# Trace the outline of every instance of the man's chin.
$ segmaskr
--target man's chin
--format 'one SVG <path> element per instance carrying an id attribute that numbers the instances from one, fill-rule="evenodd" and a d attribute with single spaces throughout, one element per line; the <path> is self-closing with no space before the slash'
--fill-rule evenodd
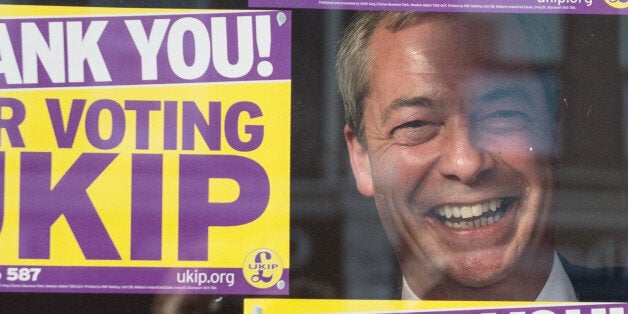
<path id="1" fill-rule="evenodd" d="M 492 286 L 510 275 L 514 269 L 513 262 L 503 261 L 496 263 L 496 260 L 489 257 L 485 257 L 479 261 L 477 257 L 475 259 L 465 260 L 458 263 L 446 271 L 447 275 L 446 277 L 463 286 L 476 288 Z"/>
<path id="2" fill-rule="evenodd" d="M 490 274 L 485 273 L 475 276 L 467 274 L 463 277 L 451 278 L 460 285 L 465 287 L 474 288 L 482 288 L 489 287 L 494 285 L 504 278 L 506 276 L 499 274 Z"/>

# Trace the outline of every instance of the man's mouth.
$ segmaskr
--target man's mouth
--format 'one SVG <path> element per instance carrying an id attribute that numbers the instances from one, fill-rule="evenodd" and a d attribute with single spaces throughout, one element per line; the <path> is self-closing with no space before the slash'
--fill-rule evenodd
<path id="1" fill-rule="evenodd" d="M 509 206 L 517 199 L 509 196 L 505 198 L 498 198 L 474 204 L 460 205 L 444 205 L 436 207 L 431 210 L 432 214 L 447 227 L 459 229 L 477 228 L 491 225 L 499 221 L 504 215 Z"/>

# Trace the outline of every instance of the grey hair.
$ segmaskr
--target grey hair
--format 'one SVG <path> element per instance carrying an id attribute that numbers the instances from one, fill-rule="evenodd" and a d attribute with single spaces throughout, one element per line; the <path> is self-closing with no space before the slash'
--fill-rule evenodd
<path id="1" fill-rule="evenodd" d="M 363 120 L 364 102 L 370 91 L 370 82 L 372 58 L 368 52 L 370 39 L 374 31 L 383 21 L 387 21 L 386 27 L 394 31 L 401 29 L 406 26 L 414 23 L 421 17 L 429 13 L 402 12 L 362 11 L 357 13 L 352 22 L 347 28 L 341 40 L 336 64 L 337 76 L 340 92 L 343 98 L 345 113 L 345 121 L 356 135 L 358 140 L 362 146 L 366 147 L 365 133 Z"/>

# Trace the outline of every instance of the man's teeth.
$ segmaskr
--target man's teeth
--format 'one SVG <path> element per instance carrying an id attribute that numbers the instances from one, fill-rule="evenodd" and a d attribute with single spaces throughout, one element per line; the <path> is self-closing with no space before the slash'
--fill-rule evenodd
<path id="1" fill-rule="evenodd" d="M 478 217 L 485 213 L 489 211 L 495 212 L 502 204 L 502 199 L 494 199 L 492 200 L 473 205 L 462 206 L 448 205 L 442 206 L 438 208 L 437 213 L 441 216 L 448 218 L 454 217 L 459 219 L 460 217 L 464 219 L 474 217 Z"/>
<path id="2" fill-rule="evenodd" d="M 460 228 L 458 229 L 467 228 L 475 228 L 482 227 L 494 224 L 502 218 L 504 214 L 497 212 L 494 216 L 477 218 L 469 221 L 465 221 L 453 222 L 449 220 L 445 220 L 443 223 L 447 226 L 453 228 Z"/>
<path id="3" fill-rule="evenodd" d="M 441 219 L 446 226 L 454 228 L 470 228 L 487 226 L 493 224 L 498 221 L 503 217 L 503 212 L 496 210 L 502 206 L 502 199 L 494 199 L 492 200 L 472 205 L 459 206 L 451 205 L 446 205 L 438 207 L 435 211 L 441 218 Z M 453 217 L 454 219 L 449 219 Z"/>

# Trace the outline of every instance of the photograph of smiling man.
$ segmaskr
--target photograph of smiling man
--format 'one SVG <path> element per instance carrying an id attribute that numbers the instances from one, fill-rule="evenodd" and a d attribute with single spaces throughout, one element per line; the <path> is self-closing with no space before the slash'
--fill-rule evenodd
<path id="1" fill-rule="evenodd" d="M 620 300 L 625 297 L 625 282 L 607 280 L 612 277 L 621 280 L 621 269 L 603 269 L 603 275 L 591 275 L 582 271 L 571 273 L 572 267 L 562 263 L 554 247 L 555 204 L 556 200 L 557 113 L 555 92 L 548 75 L 534 65 L 534 54 L 543 53 L 545 42 L 535 34 L 534 26 L 521 16 L 402 12 L 360 12 L 349 26 L 341 43 L 337 65 L 339 86 L 345 105 L 346 124 L 344 134 L 357 187 L 362 195 L 374 198 L 379 216 L 397 258 L 402 275 L 402 299 L 461 300 L 535 300 L 539 301 Z M 588 280 L 581 289 L 581 278 Z"/>

